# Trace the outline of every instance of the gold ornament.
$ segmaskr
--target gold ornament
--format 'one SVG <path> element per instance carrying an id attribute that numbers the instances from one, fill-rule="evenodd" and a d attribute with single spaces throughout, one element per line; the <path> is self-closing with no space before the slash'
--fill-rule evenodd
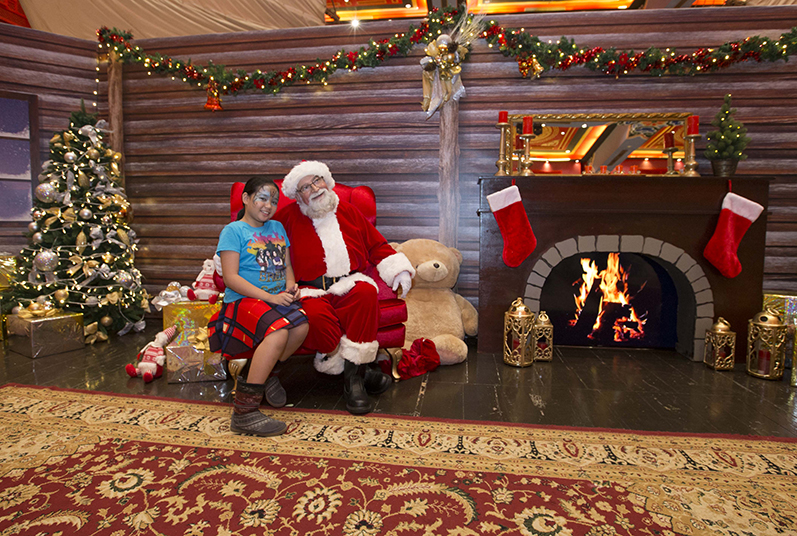
<path id="1" fill-rule="evenodd" d="M 62 140 L 60 134 L 56 133 L 57 134 L 54 134 L 50 140 L 50 143 L 56 143 Z"/>
<path id="2" fill-rule="evenodd" d="M 112 157 L 114 152 L 112 149 L 108 148 L 107 150 L 106 148 L 105 155 L 107 157 Z"/>
<path id="3" fill-rule="evenodd" d="M 107 264 L 110 264 L 114 259 L 114 255 L 109 252 L 105 252 L 102 256 L 103 261 Z"/>
<path id="4" fill-rule="evenodd" d="M 100 319 L 100 324 L 105 327 L 110 327 L 113 323 L 113 319 L 109 316 L 105 316 Z"/>
<path id="5" fill-rule="evenodd" d="M 118 152 L 114 152 L 112 158 L 115 162 L 121 162 L 123 156 L 122 154 Z"/>
<path id="6" fill-rule="evenodd" d="M 67 299 L 69 295 L 68 291 L 64 289 L 60 289 L 55 291 L 54 295 L 55 299 L 59 302 L 59 304 L 63 305 Z"/>
<path id="7" fill-rule="evenodd" d="M 115 162 L 111 162 L 110 166 L 112 175 L 119 176 L 121 173 L 120 168 L 118 163 L 114 161 Z"/>
<path id="8" fill-rule="evenodd" d="M 70 142 L 74 140 L 75 138 L 74 134 L 73 134 L 69 131 L 65 131 L 62 136 L 65 142 Z"/>
<path id="9" fill-rule="evenodd" d="M 130 246 L 130 242 L 129 237 L 126 231 L 125 230 L 121 228 L 117 230 L 117 234 L 125 245 L 129 247 Z"/>
<path id="10" fill-rule="evenodd" d="M 87 189 L 90 187 L 90 179 L 82 170 L 78 172 L 78 183 L 82 188 Z"/>
<path id="11" fill-rule="evenodd" d="M 538 79 L 544 70 L 544 69 L 535 57 L 517 57 L 519 72 L 523 78 L 527 78 L 530 72 Z"/>
<path id="12" fill-rule="evenodd" d="M 107 334 L 99 330 L 98 322 L 94 322 L 84 327 L 84 335 L 86 344 L 93 344 L 97 341 L 107 341 L 108 339 Z"/>
<path id="13" fill-rule="evenodd" d="M 86 152 L 86 155 L 92 160 L 98 160 L 101 156 L 100 152 L 96 149 L 92 147 Z"/>
<path id="14" fill-rule="evenodd" d="M 82 254 L 86 247 L 87 243 L 87 239 L 85 233 L 81 230 L 76 239 L 76 244 L 78 251 L 78 253 Z"/>

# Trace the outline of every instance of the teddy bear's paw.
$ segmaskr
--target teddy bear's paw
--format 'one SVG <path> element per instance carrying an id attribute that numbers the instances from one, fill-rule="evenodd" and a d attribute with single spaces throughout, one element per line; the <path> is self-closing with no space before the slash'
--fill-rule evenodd
<path id="1" fill-rule="evenodd" d="M 460 363 L 467 359 L 468 351 L 467 344 L 462 340 L 450 334 L 444 334 L 432 338 L 440 358 L 441 365 L 452 365 Z"/>

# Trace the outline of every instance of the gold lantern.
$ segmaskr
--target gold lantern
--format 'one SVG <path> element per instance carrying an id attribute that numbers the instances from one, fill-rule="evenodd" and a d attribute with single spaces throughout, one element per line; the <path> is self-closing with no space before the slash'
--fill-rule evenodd
<path id="1" fill-rule="evenodd" d="M 522 298 L 517 298 L 511 305 L 504 318 L 504 348 L 503 355 L 505 363 L 513 366 L 524 367 L 531 365 L 534 359 L 532 342 L 534 342 L 532 335 L 534 322 L 534 314 L 523 302 Z"/>
<path id="2" fill-rule="evenodd" d="M 553 326 L 548 316 L 545 311 L 540 311 L 535 322 L 533 327 L 534 361 L 552 361 L 553 355 Z"/>
<path id="3" fill-rule="evenodd" d="M 787 326 L 783 324 L 779 315 L 773 308 L 767 307 L 764 311 L 760 312 L 748 321 L 747 364 L 747 372 L 752 375 L 761 378 L 777 380 L 782 378 L 784 371 L 785 345 L 787 330 Z"/>
<path id="4" fill-rule="evenodd" d="M 704 356 L 703 360 L 706 365 L 716 370 L 732 370 L 734 366 L 736 336 L 735 332 L 731 331 L 731 325 L 723 318 L 720 316 L 716 323 L 712 325 L 711 329 L 706 331 L 705 341 Z"/>

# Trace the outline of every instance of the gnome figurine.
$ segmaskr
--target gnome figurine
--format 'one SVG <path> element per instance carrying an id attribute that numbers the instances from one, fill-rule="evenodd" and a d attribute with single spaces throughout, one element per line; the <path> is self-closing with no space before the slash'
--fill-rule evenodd
<path id="1" fill-rule="evenodd" d="M 177 333 L 177 326 L 171 326 L 157 334 L 154 340 L 146 345 L 137 355 L 137 365 L 131 364 L 126 365 L 125 370 L 130 377 L 141 377 L 146 384 L 162 376 L 165 359 L 165 353 L 164 349 L 175 337 Z"/>
<path id="2" fill-rule="evenodd" d="M 200 300 L 207 301 L 211 304 L 215 304 L 218 299 L 220 292 L 214 277 L 216 270 L 214 260 L 210 259 L 206 259 L 203 264 L 203 268 L 192 285 L 193 288 L 188 290 L 187 297 L 192 301 Z"/>

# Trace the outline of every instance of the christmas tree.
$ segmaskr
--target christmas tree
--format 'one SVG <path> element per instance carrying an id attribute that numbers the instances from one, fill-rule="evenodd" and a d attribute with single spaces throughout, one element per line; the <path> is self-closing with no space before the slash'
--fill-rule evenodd
<path id="1" fill-rule="evenodd" d="M 747 130 L 742 123 L 733 117 L 737 109 L 731 107 L 731 94 L 726 94 L 724 102 L 711 124 L 719 129 L 707 133 L 707 146 L 704 153 L 705 157 L 710 160 L 744 160 L 748 157 L 743 151 L 750 142 L 750 138 L 746 136 Z"/>
<path id="2" fill-rule="evenodd" d="M 135 233 L 128 225 L 132 215 L 130 204 L 121 185 L 121 154 L 110 149 L 105 143 L 106 123 L 87 113 L 82 103 L 81 110 L 71 115 L 69 128 L 53 136 L 49 143 L 50 159 L 42 165 L 27 234 L 29 245 L 20 252 L 11 286 L 3 294 L 4 314 L 24 309 L 33 316 L 45 316 L 58 309 L 73 313 L 82 313 L 90 342 L 107 339 L 109 333 L 123 333 L 144 328 L 143 315 L 149 309 L 147 292 L 141 286 L 141 274 L 134 266 L 134 258 L 137 247 Z"/>

